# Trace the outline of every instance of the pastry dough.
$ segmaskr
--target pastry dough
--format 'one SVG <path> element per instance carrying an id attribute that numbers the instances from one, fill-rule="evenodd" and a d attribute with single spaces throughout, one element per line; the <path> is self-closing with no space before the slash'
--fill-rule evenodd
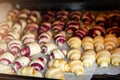
<path id="1" fill-rule="evenodd" d="M 21 57 L 17 57 L 17 58 L 14 62 L 13 69 L 16 71 L 18 71 L 18 69 L 22 69 L 20 68 L 27 66 L 29 64 L 30 60 L 28 57 L 22 56 Z"/>
<path id="2" fill-rule="evenodd" d="M 113 50 L 112 50 L 111 54 L 112 52 L 111 59 L 111 64 L 115 66 L 119 66 L 120 64 L 120 48 L 117 48 Z"/>
<path id="3" fill-rule="evenodd" d="M 104 43 L 105 49 L 111 50 L 114 49 L 119 46 L 118 38 L 113 34 L 109 34 L 105 36 L 105 40 Z"/>
<path id="4" fill-rule="evenodd" d="M 3 53 L 0 57 L 0 62 L 7 65 L 13 63 L 15 59 L 15 57 L 12 53 L 8 52 Z"/>
<path id="5" fill-rule="evenodd" d="M 48 55 L 55 49 L 57 49 L 57 46 L 53 43 L 45 43 L 47 44 L 43 44 L 41 48 L 42 49 L 41 52 L 43 54 Z"/>
<path id="6" fill-rule="evenodd" d="M 4 35 L 5 34 L 7 33 L 12 29 L 13 23 L 11 20 L 7 20 L 9 21 L 0 22 L 0 34 Z"/>
<path id="7" fill-rule="evenodd" d="M 44 33 L 50 30 L 52 25 L 51 24 L 50 22 L 45 22 L 41 23 L 41 24 L 38 31 L 40 34 L 43 33 Z"/>
<path id="8" fill-rule="evenodd" d="M 106 32 L 105 27 L 104 27 L 100 25 L 97 25 L 93 27 L 89 30 L 89 34 L 91 37 L 100 36 L 105 36 L 106 34 Z"/>
<path id="9" fill-rule="evenodd" d="M 31 42 L 35 42 L 35 35 L 33 33 L 29 32 L 25 33 L 22 37 L 22 39 L 21 39 L 23 44 L 25 45 Z"/>
<path id="10" fill-rule="evenodd" d="M 106 26 L 107 20 L 107 15 L 103 13 L 99 13 L 96 18 L 95 23 L 96 21 L 96 25 L 105 26 Z"/>
<path id="11" fill-rule="evenodd" d="M 73 37 L 69 38 L 69 40 L 67 42 L 68 46 L 71 48 L 76 49 L 80 49 L 81 45 L 81 40 L 77 37 Z"/>
<path id="12" fill-rule="evenodd" d="M 6 43 L 7 42 L 11 42 L 9 41 L 20 39 L 20 34 L 18 32 L 14 31 L 10 32 L 9 32 L 5 38 Z"/>
<path id="13" fill-rule="evenodd" d="M 55 18 L 55 12 L 50 10 L 46 11 L 42 14 L 42 21 L 45 22 L 53 22 Z"/>
<path id="14" fill-rule="evenodd" d="M 49 78 L 58 79 L 63 79 L 61 80 L 65 79 L 65 77 L 63 72 L 60 68 L 56 67 L 58 68 L 54 67 L 49 67 L 51 68 L 48 68 L 45 74 L 45 78 Z"/>
<path id="15" fill-rule="evenodd" d="M 76 36 L 80 38 L 81 39 L 87 36 L 88 36 L 89 30 L 89 29 L 85 27 L 81 27 L 83 28 L 78 29 L 74 32 L 73 36 Z"/>
<path id="16" fill-rule="evenodd" d="M 120 27 L 118 26 L 111 26 L 113 27 L 109 27 L 106 29 L 106 33 L 109 34 L 113 34 L 117 37 L 119 37 L 120 36 L 120 32 L 118 31 L 120 31 Z"/>
<path id="17" fill-rule="evenodd" d="M 13 26 L 13 31 L 15 31 L 21 34 L 25 28 L 27 24 L 25 20 L 21 19 L 20 20 L 16 22 Z"/>
<path id="18" fill-rule="evenodd" d="M 27 19 L 30 13 L 30 10 L 26 9 L 22 9 L 19 14 L 18 18 L 21 19 Z"/>
<path id="19" fill-rule="evenodd" d="M 61 10 L 57 12 L 56 15 L 56 20 L 65 21 L 69 18 L 68 17 L 69 12 L 65 10 Z"/>
<path id="20" fill-rule="evenodd" d="M 0 73 L 5 74 L 15 74 L 13 69 L 11 69 L 13 68 L 9 66 L 4 64 L 0 63 Z"/>
<path id="21" fill-rule="evenodd" d="M 13 40 L 8 43 L 8 48 L 11 53 L 15 56 L 16 56 L 16 55 L 19 51 L 20 49 L 21 51 L 22 46 L 22 42 L 19 40 Z"/>
<path id="22" fill-rule="evenodd" d="M 70 70 L 70 68 L 67 62 L 68 61 L 66 61 L 62 59 L 53 59 L 48 62 L 48 67 L 57 67 L 62 68 L 60 69 L 64 72 L 69 72 Z"/>
<path id="23" fill-rule="evenodd" d="M 87 36 L 88 37 L 84 37 L 82 40 L 82 47 L 84 50 L 93 49 L 94 49 L 93 43 L 93 39 L 92 38 Z"/>
<path id="24" fill-rule="evenodd" d="M 57 33 L 63 30 L 65 25 L 65 22 L 57 20 L 58 21 L 54 21 L 52 25 L 52 31 L 56 33 Z"/>
<path id="25" fill-rule="evenodd" d="M 93 41 L 96 52 L 98 52 L 104 49 L 104 37 L 100 36 L 96 36 L 96 38 L 95 36 Z"/>
<path id="26" fill-rule="evenodd" d="M 90 25 L 91 23 L 95 18 L 96 17 L 92 14 L 94 13 L 86 12 L 82 15 L 82 21 L 85 23 L 83 24 Z"/>
<path id="27" fill-rule="evenodd" d="M 55 35 L 55 43 L 60 47 L 61 47 L 65 44 L 66 40 L 66 36 L 64 31 L 62 31 L 60 32 Z"/>
<path id="28" fill-rule="evenodd" d="M 51 42 L 52 36 L 52 35 L 51 31 L 46 31 L 48 32 L 42 33 L 40 34 L 38 38 L 39 45 L 40 44 L 44 44 L 50 42 Z"/>
<path id="29" fill-rule="evenodd" d="M 24 31 L 26 32 L 30 32 L 34 34 L 38 32 L 37 31 L 39 27 L 40 26 L 36 23 L 30 23 L 28 24 L 27 24 Z"/>
<path id="30" fill-rule="evenodd" d="M 74 60 L 80 60 L 81 55 L 81 51 L 78 49 L 70 49 L 67 55 L 67 58 L 71 60 L 71 59 Z"/>
<path id="31" fill-rule="evenodd" d="M 84 68 L 85 67 L 89 67 L 95 62 L 96 58 L 96 54 L 94 50 L 89 50 L 91 49 L 87 50 L 82 54 L 81 60 L 83 63 Z"/>
<path id="32" fill-rule="evenodd" d="M 66 28 L 65 29 L 68 34 L 73 34 L 76 30 L 80 29 L 80 22 L 78 21 L 73 20 L 69 20 L 66 24 Z"/>
<path id="33" fill-rule="evenodd" d="M 116 12 L 108 14 L 108 18 L 107 16 L 108 20 L 107 23 L 109 27 L 118 26 L 119 26 L 120 16 L 120 14 L 118 13 L 114 13 Z"/>
<path id="34" fill-rule="evenodd" d="M 34 68 L 36 69 L 34 70 L 40 71 L 46 68 L 45 67 L 45 66 L 47 62 L 47 59 L 44 57 L 40 57 L 35 59 L 34 59 L 30 62 L 29 66 L 30 66 Z"/>
<path id="35" fill-rule="evenodd" d="M 42 77 L 42 73 L 36 70 L 32 67 L 24 67 L 22 68 L 17 71 L 17 75 L 29 76 L 36 77 Z"/>
<path id="36" fill-rule="evenodd" d="M 69 63 L 70 68 L 72 73 L 73 73 L 77 76 L 79 76 L 83 74 L 84 70 L 82 62 L 79 60 L 70 60 Z"/>
<path id="37" fill-rule="evenodd" d="M 32 10 L 29 16 L 29 20 L 26 22 L 30 23 L 34 22 L 35 23 L 39 23 L 41 21 L 41 17 L 39 11 L 34 10 L 33 12 Z"/>
<path id="38" fill-rule="evenodd" d="M 72 20 L 76 20 L 76 21 L 80 20 L 82 15 L 80 11 L 72 11 L 70 14 L 70 19 Z"/>
<path id="39" fill-rule="evenodd" d="M 50 54 L 49 57 L 51 59 L 64 59 L 66 56 L 67 55 L 67 51 L 65 50 L 58 49 L 54 49 Z"/>
<path id="40" fill-rule="evenodd" d="M 10 20 L 15 21 L 16 20 L 18 15 L 19 15 L 19 10 L 15 9 L 13 9 L 10 11 L 9 12 L 7 16 L 7 19 Z"/>
<path id="41" fill-rule="evenodd" d="M 22 49 L 21 49 L 19 54 L 17 55 L 20 56 L 28 56 L 26 57 L 31 56 L 32 56 L 37 54 L 41 52 L 41 49 L 38 43 L 37 42 L 33 42 L 28 44 Z"/>
<path id="42" fill-rule="evenodd" d="M 8 50 L 8 47 L 6 42 L 1 42 L 0 45 L 0 55 L 1 55 Z"/>
<path id="43" fill-rule="evenodd" d="M 96 58 L 97 62 L 100 67 L 108 67 L 109 63 L 110 65 L 110 60 L 111 54 L 108 50 L 104 49 L 105 50 L 102 50 L 98 52 L 97 53 Z"/>

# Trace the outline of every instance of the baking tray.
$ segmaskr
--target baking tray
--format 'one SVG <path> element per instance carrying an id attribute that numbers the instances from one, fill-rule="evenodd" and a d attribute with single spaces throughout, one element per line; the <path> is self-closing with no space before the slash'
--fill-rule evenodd
<path id="1" fill-rule="evenodd" d="M 15 75 L 1 74 L 0 75 L 0 80 L 56 80 L 58 79 L 53 79 L 43 78 L 31 77 L 25 76 Z M 90 79 L 93 80 L 120 80 L 120 74 L 116 75 L 110 75 L 104 74 L 102 75 L 92 75 L 94 76 Z"/>
<path id="2" fill-rule="evenodd" d="M 38 11 L 45 10 L 59 10 L 63 9 L 68 10 L 79 10 L 83 11 L 81 10 L 86 11 L 84 10 L 91 11 L 112 11 L 116 10 L 119 11 L 120 9 L 120 4 L 119 0 L 80 0 L 82 1 L 78 0 L 64 0 L 66 1 L 58 0 L 14 0 L 16 1 L 10 0 L 1 0 L 0 2 L 10 2 L 14 7 L 15 8 L 21 9 L 23 8 L 27 8 L 33 10 L 40 10 Z M 24 76 L 12 75 L 4 74 L 0 74 L 0 80 L 44 80 L 42 79 L 49 80 L 53 80 L 51 79 L 44 78 L 30 77 Z M 120 80 L 120 74 L 115 75 L 101 74 L 102 75 L 98 74 L 96 74 L 92 76 L 91 80 Z"/>

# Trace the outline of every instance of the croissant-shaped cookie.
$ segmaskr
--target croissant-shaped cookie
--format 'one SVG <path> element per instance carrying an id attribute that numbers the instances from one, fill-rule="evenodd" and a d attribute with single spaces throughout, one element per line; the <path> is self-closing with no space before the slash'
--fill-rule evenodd
<path id="1" fill-rule="evenodd" d="M 8 47 L 6 42 L 1 42 L 0 45 L 0 55 L 1 55 L 5 52 L 7 51 Z"/>
<path id="2" fill-rule="evenodd" d="M 106 32 L 105 34 L 105 28 L 102 26 L 99 25 L 95 26 L 91 29 L 89 31 L 89 36 L 93 37 L 98 36 L 105 36 Z"/>
<path id="3" fill-rule="evenodd" d="M 67 58 L 71 60 L 80 60 L 81 55 L 81 51 L 78 49 L 70 49 L 68 53 L 67 54 Z"/>
<path id="4" fill-rule="evenodd" d="M 108 33 L 106 34 L 113 34 L 118 37 L 120 36 L 120 27 L 116 26 L 112 26 L 114 27 L 107 28 L 106 32 Z"/>
<path id="5" fill-rule="evenodd" d="M 2 35 L 4 39 L 4 36 L 6 36 L 7 33 L 12 29 L 13 23 L 12 21 L 3 21 L 5 22 L 0 22 L 0 35 Z"/>
<path id="6" fill-rule="evenodd" d="M 35 59 L 34 59 L 30 62 L 29 66 L 33 67 L 35 70 L 40 71 L 46 68 L 45 67 L 45 66 L 47 62 L 47 59 L 44 57 L 39 57 Z"/>
<path id="7" fill-rule="evenodd" d="M 57 46 L 53 43 L 45 43 L 47 44 L 43 44 L 41 47 L 41 53 L 44 54 L 48 54 L 49 55 L 53 50 L 57 48 Z"/>
<path id="8" fill-rule="evenodd" d="M 72 34 L 77 30 L 80 28 L 80 22 L 72 20 L 70 20 L 66 23 L 66 26 L 65 30 L 68 34 Z"/>
<path id="9" fill-rule="evenodd" d="M 82 47 L 84 50 L 93 49 L 94 49 L 93 43 L 93 39 L 91 37 L 87 36 L 88 37 L 84 37 L 82 40 Z"/>
<path id="10" fill-rule="evenodd" d="M 29 17 L 30 11 L 31 10 L 26 9 L 22 9 L 19 14 L 18 17 L 20 19 L 27 19 Z"/>
<path id="11" fill-rule="evenodd" d="M 66 22 L 61 21 L 57 20 L 59 21 L 55 21 L 52 25 L 52 28 L 53 32 L 57 32 L 55 33 L 62 31 L 64 29 L 65 23 Z"/>
<path id="12" fill-rule="evenodd" d="M 58 79 L 63 79 L 61 80 L 65 79 L 65 77 L 63 71 L 62 72 L 61 68 L 55 67 L 52 67 L 48 68 L 45 74 L 45 78 L 49 78 Z"/>
<path id="13" fill-rule="evenodd" d="M 54 11 L 49 11 L 51 10 L 47 11 L 46 11 L 42 13 L 42 21 L 52 22 L 54 20 L 55 16 L 55 15 Z"/>
<path id="14" fill-rule="evenodd" d="M 9 32 L 5 38 L 4 38 L 7 43 L 8 43 L 13 40 L 16 40 L 20 38 L 20 34 L 18 32 L 14 31 L 13 32 Z"/>
<path id="15" fill-rule="evenodd" d="M 57 67 L 62 68 L 60 69 L 64 72 L 69 72 L 70 70 L 70 68 L 67 62 L 68 61 L 66 61 L 62 59 L 53 59 L 48 62 L 48 67 Z"/>
<path id="16" fill-rule="evenodd" d="M 94 37 L 94 40 L 93 41 L 96 52 L 98 52 L 104 49 L 104 37 L 102 36 L 98 36 Z"/>
<path id="17" fill-rule="evenodd" d="M 105 49 L 111 50 L 114 49 L 119 46 L 118 38 L 113 34 L 109 34 L 105 36 L 104 45 Z"/>
<path id="18" fill-rule="evenodd" d="M 82 17 L 82 19 L 83 23 L 87 25 L 91 24 L 91 23 L 94 19 L 95 18 L 93 14 L 89 12 L 85 12 Z"/>
<path id="19" fill-rule="evenodd" d="M 40 45 L 43 44 L 50 42 L 51 42 L 52 35 L 51 31 L 46 31 L 48 32 L 42 33 L 38 36 L 38 41 Z"/>
<path id="20" fill-rule="evenodd" d="M 90 49 L 86 51 L 82 54 L 81 60 L 83 63 L 84 68 L 85 67 L 89 67 L 95 62 L 96 58 L 96 54 L 94 50 L 90 50 Z"/>
<path id="21" fill-rule="evenodd" d="M 61 10 L 57 12 L 56 15 L 56 19 L 61 21 L 65 21 L 69 18 L 68 17 L 69 12 L 65 10 Z"/>
<path id="22" fill-rule="evenodd" d="M 35 23 L 39 23 L 41 21 L 41 17 L 39 12 L 35 10 L 33 12 L 32 10 L 29 16 L 29 20 L 28 23 L 34 22 Z"/>
<path id="23" fill-rule="evenodd" d="M 54 40 L 55 38 L 55 43 L 60 47 L 61 47 L 65 44 L 66 40 L 66 37 L 65 32 L 62 31 L 60 32 L 59 33 L 55 35 Z"/>
<path id="24" fill-rule="evenodd" d="M 25 30 L 26 31 L 33 33 L 36 33 L 38 31 L 39 25 L 35 23 L 30 23 L 26 25 Z"/>
<path id="25" fill-rule="evenodd" d="M 77 37 L 73 37 L 69 38 L 69 40 L 67 42 L 67 43 L 70 48 L 79 49 L 81 46 L 81 39 L 80 39 Z"/>
<path id="26" fill-rule="evenodd" d="M 120 26 L 120 22 L 119 24 L 120 20 L 120 14 L 118 13 L 110 13 L 108 16 L 108 25 L 109 27 L 116 26 Z"/>
<path id="27" fill-rule="evenodd" d="M 119 66 L 120 64 L 120 48 L 118 48 L 114 49 L 111 53 L 112 53 L 111 57 L 111 61 L 112 65 L 117 66 Z"/>
<path id="28" fill-rule="evenodd" d="M 107 23 L 107 16 L 103 13 L 99 13 L 101 14 L 98 14 L 95 21 L 96 25 L 104 26 L 105 27 Z"/>
<path id="29" fill-rule="evenodd" d="M 3 53 L 0 57 L 0 61 L 2 64 L 6 64 L 7 65 L 13 63 L 15 59 L 15 57 L 12 53 L 8 52 Z"/>
<path id="30" fill-rule="evenodd" d="M 9 13 L 8 11 L 7 19 L 10 20 L 15 21 L 16 20 L 18 15 L 19 15 L 19 10 L 15 9 L 12 9 Z"/>
<path id="31" fill-rule="evenodd" d="M 36 77 L 42 77 L 42 73 L 36 70 L 32 67 L 24 67 L 22 68 L 17 71 L 17 75 L 29 76 Z"/>
<path id="32" fill-rule="evenodd" d="M 28 32 L 24 34 L 21 39 L 23 44 L 25 45 L 32 42 L 35 42 L 35 35 L 33 34 L 34 33 Z"/>
<path id="33" fill-rule="evenodd" d="M 37 54 L 41 52 L 41 49 L 38 43 L 34 42 L 28 44 L 22 49 L 21 49 L 19 54 L 17 55 L 20 56 L 28 56 L 26 57 L 31 56 L 32 56 Z"/>
<path id="34" fill-rule="evenodd" d="M 17 70 L 28 65 L 30 61 L 30 58 L 23 56 L 19 57 L 14 61 L 13 69 L 16 71 L 19 71 Z"/>
<path id="35" fill-rule="evenodd" d="M 88 34 L 89 32 L 87 28 L 83 27 L 83 28 L 76 30 L 74 34 L 73 35 L 80 38 L 81 39 L 87 36 L 88 36 Z"/>
<path id="36" fill-rule="evenodd" d="M 67 51 L 65 50 L 58 49 L 54 49 L 49 56 L 50 59 L 64 59 L 66 57 Z"/>
<path id="37" fill-rule="evenodd" d="M 45 22 L 41 23 L 41 24 L 38 30 L 38 31 L 40 34 L 46 32 L 50 30 L 52 25 L 51 24 L 50 22 Z"/>
<path id="38" fill-rule="evenodd" d="M 82 62 L 79 60 L 70 60 L 69 63 L 70 68 L 72 73 L 73 73 L 77 76 L 83 75 L 82 74 L 84 71 Z"/>
<path id="39" fill-rule="evenodd" d="M 16 55 L 22 47 L 22 42 L 19 40 L 13 40 L 8 43 L 8 48 L 11 53 L 15 56 L 16 56 Z"/>
<path id="40" fill-rule="evenodd" d="M 82 15 L 80 11 L 72 11 L 70 14 L 70 19 L 73 20 L 79 21 L 81 19 L 81 15 Z"/>
<path id="41" fill-rule="evenodd" d="M 110 59 L 111 55 L 109 51 L 107 49 L 103 49 L 105 50 L 102 50 L 98 52 L 97 53 L 96 58 L 97 62 L 100 67 L 108 67 L 108 66 L 110 63 Z"/>
<path id="42" fill-rule="evenodd" d="M 22 20 L 18 20 L 13 26 L 13 31 L 15 31 L 19 33 L 22 33 L 25 28 L 27 24 L 26 21 L 21 19 Z"/>
<path id="43" fill-rule="evenodd" d="M 13 69 L 11 69 L 13 68 L 7 65 L 3 64 L 0 63 L 0 68 L 1 66 L 0 73 L 5 74 L 15 74 Z"/>

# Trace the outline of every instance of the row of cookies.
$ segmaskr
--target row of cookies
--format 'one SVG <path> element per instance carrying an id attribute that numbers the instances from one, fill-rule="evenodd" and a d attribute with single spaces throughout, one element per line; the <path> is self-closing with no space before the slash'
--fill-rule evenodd
<path id="1" fill-rule="evenodd" d="M 97 15 L 91 12 L 75 11 L 70 11 L 64 10 L 54 11 L 50 10 L 46 11 L 41 11 L 33 10 L 33 11 L 28 9 L 24 9 L 18 10 L 19 9 L 15 9 L 11 10 L 8 14 L 8 17 L 6 17 L 10 20 L 15 20 L 19 18 L 27 19 L 28 21 L 26 22 L 32 22 L 30 21 L 37 22 L 38 22 L 42 20 L 43 21 L 51 22 L 59 20 L 57 21 L 64 21 L 62 22 L 69 20 L 73 20 L 78 21 L 80 20 L 84 22 L 82 23 L 89 24 L 93 21 L 97 22 L 96 23 L 96 24 L 100 24 L 102 23 L 100 22 L 105 23 L 101 25 L 107 24 L 106 23 L 110 25 L 112 27 L 113 25 L 117 25 L 118 27 L 119 23 L 120 17 L 119 13 L 115 13 L 117 12 L 113 13 L 111 12 L 107 14 L 103 12 L 101 14 L 101 12 L 98 14 Z"/>
<path id="2" fill-rule="evenodd" d="M 103 32 L 105 27 L 105 29 L 107 28 L 116 26 L 119 27 L 119 23 L 120 19 L 119 13 L 109 13 L 108 18 L 107 15 L 105 13 L 101 14 L 101 13 L 96 17 L 96 21 L 95 19 L 94 21 L 95 17 L 92 12 L 86 12 L 82 15 L 80 11 L 71 11 L 71 12 L 64 10 L 57 11 L 57 12 L 55 15 L 54 11 L 40 11 L 42 12 L 36 11 L 31 11 L 27 9 L 18 10 L 14 9 L 8 13 L 8 20 L 16 21 L 20 19 L 24 19 L 27 23 L 40 23 L 40 28 L 38 32 L 40 33 L 42 32 L 49 31 L 47 30 L 51 29 L 55 32 L 60 32 L 58 31 L 64 30 L 69 33 L 75 33 L 73 32 L 79 29 L 81 30 L 82 27 L 88 28 L 90 29 L 95 26 L 95 29 L 95 30 L 91 30 L 91 32 L 90 33 L 95 31 L 96 33 L 96 26 L 104 27 L 102 31 L 101 28 L 97 28 L 102 34 Z M 65 19 L 67 19 L 69 14 L 71 15 L 70 20 L 65 21 L 67 20 Z M 92 22 L 95 21 L 96 24 L 92 25 L 89 24 Z M 109 30 L 107 30 L 107 33 L 109 33 Z M 79 20 L 82 18 L 82 19 L 80 22 Z M 56 19 L 54 19 L 55 17 L 56 16 Z M 82 24 L 85 23 L 87 24 Z M 106 26 L 107 25 L 109 26 Z"/>
<path id="3" fill-rule="evenodd" d="M 48 55 L 50 59 L 59 58 L 63 59 L 67 55 L 68 57 L 70 53 L 66 53 L 66 50 L 62 50 L 58 48 L 55 44 L 51 42 L 51 32 L 49 32 L 49 31 L 45 33 L 44 30 L 42 33 L 38 34 L 37 32 L 39 27 L 38 24 L 28 23 L 23 19 L 21 17 L 21 19 L 16 21 L 12 26 L 5 26 L 10 28 L 5 28 L 6 30 L 7 31 L 3 30 L 5 35 L 3 40 L 5 40 L 5 46 L 7 43 L 7 46 L 10 52 L 9 54 L 3 51 L 1 54 L 1 62 L 3 65 L 4 61 L 7 65 L 12 62 L 16 61 L 18 57 L 23 57 L 27 57 L 27 59 L 32 56 L 40 53 L 41 52 L 43 54 Z M 82 64 L 83 66 L 83 62 L 79 60 L 73 60 L 72 57 L 69 64 L 68 71 L 72 70 L 70 71 L 76 74 L 76 75 L 80 75 L 84 70 Z M 55 66 L 53 65 L 56 65 L 52 63 L 51 62 L 52 66 L 48 66 L 51 68 L 47 70 L 45 78 L 46 77 L 51 78 L 60 78 L 64 78 L 63 74 L 61 74 L 61 69 L 57 69 L 58 68 L 60 64 Z M 65 43 L 65 36 L 66 36 L 64 32 L 60 32 L 54 36 L 55 42 L 58 46 L 62 46 L 63 43 Z M 21 69 L 21 62 L 20 62 L 19 63 L 19 58 L 18 61 L 18 62 L 15 63 L 16 67 L 14 68 L 16 72 L 18 70 L 16 69 L 23 70 L 27 73 L 24 73 L 23 75 L 27 74 L 26 75 L 30 72 L 26 72 L 25 69 Z M 41 64 L 42 66 L 44 65 L 40 62 L 36 61 L 34 62 L 38 64 L 36 64 L 32 65 L 36 68 L 34 69 L 39 71 L 40 70 L 44 68 L 41 68 Z M 61 75 L 54 75 L 57 73 L 51 74 L 55 71 L 56 71 L 58 70 L 58 72 L 59 73 L 63 76 L 61 77 L 59 76 Z M 36 36 L 39 36 L 38 39 L 39 44 L 35 42 L 37 41 Z M 10 56 L 13 57 L 12 60 L 8 57 Z M 88 46 L 92 47 L 91 46 L 91 45 L 92 44 L 88 45 L 90 43 L 87 43 Z M 7 25 L 11 25 L 11 21 L 10 23 L 7 23 Z M 66 67 L 61 65 L 61 66 L 63 69 Z M 57 62 L 56 63 L 60 61 L 58 60 L 53 60 Z M 116 41 L 114 42 L 113 40 L 113 42 L 116 46 Z M 86 44 L 83 44 L 83 48 Z M 81 47 L 78 43 L 77 45 Z M 95 49 L 98 49 L 99 51 L 99 47 Z M 28 65 L 28 63 L 23 63 L 26 64 Z M 97 63 L 101 62 L 101 60 Z M 72 55 L 75 56 L 75 55 L 76 54 Z M 61 60 L 60 60 L 61 62 L 63 61 Z M 28 69 L 27 67 L 26 71 Z M 33 70 L 32 70 L 33 72 L 35 71 Z M 43 28 L 45 27 L 44 25 Z M 74 47 L 76 46 L 75 44 Z M 23 60 L 23 58 L 22 59 L 21 61 Z M 24 61 L 25 62 L 28 60 Z M 89 64 L 84 64 L 87 65 Z M 118 63 L 117 65 L 119 65 Z M 37 65 L 37 69 L 36 67 Z M 85 41 L 86 43 L 86 40 Z M 97 44 L 98 46 L 98 43 Z M 113 47 L 114 49 L 114 46 Z M 83 58 L 84 60 L 84 57 Z M 65 62 L 66 64 L 66 61 Z M 77 65 L 78 64 L 80 65 Z M 49 77 L 48 76 L 49 74 Z"/>
<path id="4" fill-rule="evenodd" d="M 70 50 L 70 52 L 68 52 L 68 55 L 72 58 L 70 59 L 67 61 L 66 61 L 63 59 L 53 59 L 48 62 L 48 67 L 47 71 L 45 75 L 45 77 L 50 78 L 64 79 L 64 73 L 68 73 L 70 72 L 76 75 L 77 76 L 83 75 L 84 71 L 84 67 L 88 67 L 92 66 L 96 61 L 100 67 L 109 67 L 107 66 L 111 64 L 110 63 L 114 65 L 115 66 L 119 66 L 120 64 L 120 55 L 119 57 L 120 53 L 119 52 L 120 48 L 117 48 L 111 51 L 111 52 L 105 49 L 100 51 L 97 53 L 96 54 L 94 50 L 90 50 L 90 49 L 86 51 L 82 54 L 78 51 L 80 50 L 74 49 Z M 81 59 L 77 59 L 76 57 L 79 56 L 81 55 Z M 76 55 L 71 55 L 71 54 L 75 54 Z M 57 75 L 54 74 L 56 73 Z"/>
<path id="5" fill-rule="evenodd" d="M 0 59 L 0 65 L 2 68 L 0 69 L 0 73 L 10 74 L 14 74 L 28 76 L 42 77 L 44 75 L 40 72 L 45 69 L 45 66 L 47 62 L 47 59 L 44 57 L 37 57 L 33 58 L 33 55 L 40 54 L 41 50 L 41 49 L 38 43 L 36 42 L 37 38 L 36 36 L 37 36 L 38 23 L 40 18 L 39 12 L 38 11 L 34 11 L 30 12 L 29 10 L 22 10 L 19 15 L 19 11 L 15 10 L 12 12 L 8 13 L 8 19 L 9 21 L 2 22 L 0 25 L 1 30 L 0 37 L 1 35 L 0 46 L 0 54 L 1 52 Z M 26 14 L 29 14 L 29 16 L 27 15 Z M 29 18 L 29 20 L 27 19 Z"/>

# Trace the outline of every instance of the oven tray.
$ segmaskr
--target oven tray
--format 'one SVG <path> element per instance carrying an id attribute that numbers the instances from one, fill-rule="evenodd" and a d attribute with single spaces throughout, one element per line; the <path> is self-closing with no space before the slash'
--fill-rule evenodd
<path id="1" fill-rule="evenodd" d="M 63 9 L 70 10 L 81 10 L 82 12 L 82 10 L 86 11 L 84 10 L 91 11 L 108 11 L 115 10 L 119 11 L 120 9 L 120 5 L 119 0 L 105 0 L 107 1 L 97 0 L 99 1 L 94 0 L 88 1 L 90 0 L 80 0 L 82 1 L 76 0 L 77 1 L 71 0 L 67 0 L 64 2 L 63 2 L 60 0 L 57 1 L 53 0 L 48 1 L 46 0 L 25 0 L 23 1 L 17 0 L 13 2 L 12 0 L 4 0 L 4 2 L 9 2 L 16 8 L 26 8 L 34 10 L 34 9 L 37 10 L 41 11 L 42 10 L 59 10 Z M 96 74 L 94 74 L 89 75 L 91 74 L 90 73 L 86 74 L 83 76 L 77 77 L 70 73 L 65 73 L 65 76 L 67 80 L 90 80 L 88 79 L 95 80 L 120 80 L 120 75 L 118 70 L 120 70 L 120 66 L 116 68 L 115 68 L 110 65 L 108 69 L 97 69 L 98 67 L 97 68 L 96 66 L 96 70 L 101 70 L 104 71 L 100 73 L 96 73 L 94 72 L 95 70 L 93 70 L 93 74 L 94 73 Z M 41 79 L 50 80 L 54 80 L 52 79 L 42 78 L 32 77 L 22 76 L 16 75 L 0 74 L 0 80 L 43 80 Z M 97 65 L 95 64 L 92 66 L 91 65 L 91 69 L 89 68 L 87 69 L 86 67 L 85 71 L 88 71 L 93 69 L 92 67 L 95 66 Z M 112 71 L 109 72 L 110 69 L 114 69 L 114 72 Z M 108 71 L 107 73 L 105 72 Z M 2 0 L 1 2 L 3 2 Z M 44 74 L 44 71 L 43 72 Z M 73 76 L 70 76 L 71 75 Z"/>

